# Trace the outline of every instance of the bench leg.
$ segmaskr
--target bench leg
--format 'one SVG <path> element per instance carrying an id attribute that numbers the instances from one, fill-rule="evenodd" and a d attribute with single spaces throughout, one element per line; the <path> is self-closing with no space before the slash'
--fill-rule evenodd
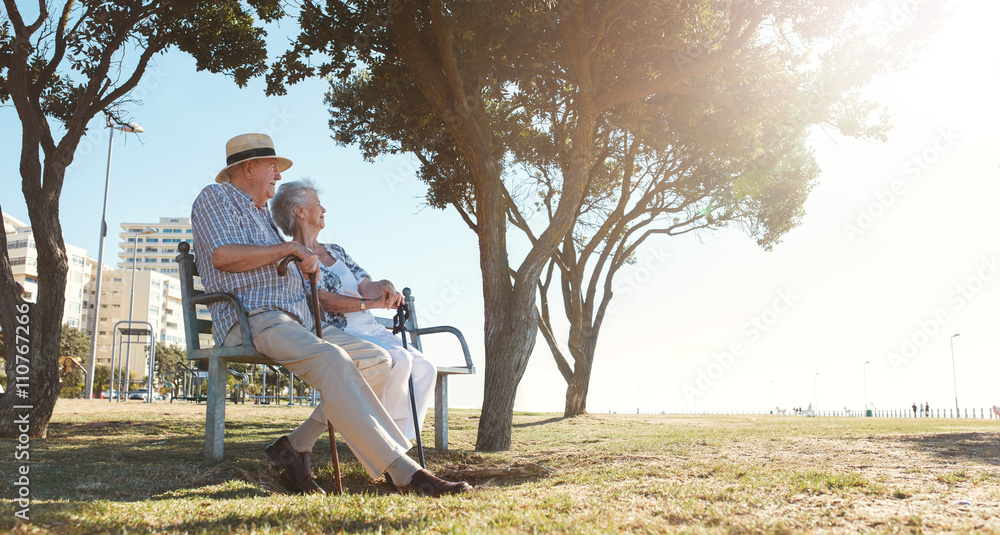
<path id="1" fill-rule="evenodd" d="M 207 383 L 206 418 L 205 451 L 205 462 L 211 464 L 221 462 L 223 458 L 226 396 L 227 363 L 225 359 L 210 358 L 209 361 Z"/>
<path id="2" fill-rule="evenodd" d="M 448 404 L 447 383 L 448 375 L 440 374 L 436 376 L 434 412 L 435 416 L 435 447 L 440 451 L 448 451 Z"/>

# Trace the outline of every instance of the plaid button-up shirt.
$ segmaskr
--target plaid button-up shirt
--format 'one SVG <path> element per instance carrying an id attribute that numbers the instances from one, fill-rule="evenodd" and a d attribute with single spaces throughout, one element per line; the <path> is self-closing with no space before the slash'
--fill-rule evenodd
<path id="1" fill-rule="evenodd" d="M 279 310 L 287 313 L 311 330 L 314 323 L 310 311 L 307 291 L 303 278 L 293 263 L 285 277 L 277 273 L 277 262 L 246 272 L 228 272 L 215 269 L 212 259 L 213 252 L 221 246 L 233 244 L 265 246 L 278 244 L 285 241 L 273 223 L 267 206 L 257 207 L 249 194 L 227 182 L 206 186 L 193 203 L 191 220 L 197 268 L 206 292 L 227 292 L 236 296 L 250 313 L 267 310 Z M 213 320 L 212 333 L 217 345 L 221 345 L 227 333 L 238 320 L 235 307 L 225 302 L 216 302 L 208 305 Z"/>

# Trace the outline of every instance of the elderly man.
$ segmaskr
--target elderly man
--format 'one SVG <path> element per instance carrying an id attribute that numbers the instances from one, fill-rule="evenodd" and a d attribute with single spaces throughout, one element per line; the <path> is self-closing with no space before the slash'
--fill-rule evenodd
<path id="1" fill-rule="evenodd" d="M 266 202 L 275 195 L 275 184 L 293 162 L 276 154 L 270 137 L 262 134 L 245 134 L 231 139 L 226 146 L 226 167 L 216 176 L 216 183 L 205 187 L 192 206 L 193 235 L 199 273 L 207 292 L 230 292 L 248 309 L 251 335 L 257 349 L 321 391 L 321 402 L 312 415 L 291 434 L 280 437 L 264 451 L 284 469 L 300 492 L 323 492 L 312 477 L 309 452 L 330 421 L 373 479 L 387 472 L 401 493 L 415 492 L 431 496 L 464 492 L 472 488 L 466 483 L 445 482 L 422 469 L 406 453 L 410 445 L 372 392 L 381 389 L 388 375 L 390 358 L 383 349 L 336 329 L 329 329 L 322 340 L 312 333 L 313 321 L 303 277 L 293 271 L 283 277 L 276 272 L 278 261 L 291 254 L 299 257 L 296 267 L 309 277 L 318 272 L 318 259 L 310 250 L 297 242 L 285 242 L 272 222 Z M 237 344 L 241 336 L 234 307 L 223 302 L 210 304 L 215 342 L 225 345 Z"/>

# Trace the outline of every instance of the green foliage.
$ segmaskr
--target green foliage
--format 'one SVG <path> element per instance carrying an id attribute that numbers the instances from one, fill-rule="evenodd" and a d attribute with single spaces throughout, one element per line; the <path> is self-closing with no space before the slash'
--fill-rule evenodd
<path id="1" fill-rule="evenodd" d="M 183 367 L 187 367 L 186 349 L 174 344 L 168 345 L 162 342 L 156 342 L 156 360 L 154 368 L 156 376 L 162 379 L 166 373 L 177 371 Z"/>
<path id="2" fill-rule="evenodd" d="M 94 370 L 93 393 L 98 397 L 107 389 L 110 384 L 111 372 L 110 366 L 106 365 L 97 365 Z"/>
<path id="3" fill-rule="evenodd" d="M 249 78 L 262 74 L 266 66 L 265 31 L 256 25 L 257 21 L 272 22 L 285 15 L 277 0 L 257 0 L 244 4 L 232 1 L 214 2 L 181 1 L 103 2 L 90 0 L 55 6 L 62 13 L 46 13 L 52 33 L 45 33 L 30 43 L 30 55 L 26 58 L 16 58 L 13 52 L 15 37 L 10 18 L 0 22 L 0 92 L 0 103 L 10 99 L 9 70 L 11 61 L 26 60 L 31 90 L 39 93 L 39 106 L 45 116 L 66 124 L 97 100 L 99 109 L 107 109 L 124 95 L 115 90 L 131 81 L 109 71 L 108 60 L 114 53 L 136 52 L 141 56 L 134 74 L 141 76 L 151 57 L 175 47 L 194 56 L 198 70 L 230 74 L 239 86 L 245 86 Z M 64 21 L 57 20 L 57 15 L 65 16 Z"/>
<path id="4" fill-rule="evenodd" d="M 63 325 L 60 336 L 60 343 L 59 354 L 62 358 L 68 356 L 82 358 L 89 357 L 90 337 L 86 335 L 83 331 L 75 327 Z"/>
<path id="5" fill-rule="evenodd" d="M 858 28 L 857 11 L 870 2 L 780 2 L 765 7 L 651 0 L 628 3 L 592 1 L 584 11 L 577 2 L 552 2 L 547 10 L 530 1 L 443 2 L 447 36 L 436 30 L 431 8 L 416 8 L 412 14 L 426 53 L 436 55 L 449 45 L 468 109 L 443 114 L 403 60 L 388 18 L 408 16 L 398 8 L 387 15 L 375 2 L 306 2 L 298 16 L 303 33 L 267 76 L 269 93 L 284 93 L 284 85 L 315 75 L 332 77 L 327 97 L 335 139 L 342 144 L 357 144 L 369 160 L 393 153 L 415 153 L 421 160 L 420 178 L 428 184 L 427 202 L 434 207 L 458 206 L 472 213 L 475 202 L 468 162 L 463 160 L 452 126 L 464 114 L 477 111 L 490 149 L 507 163 L 506 181 L 513 196 L 526 200 L 545 198 L 554 211 L 574 157 L 574 139 L 581 130 L 594 132 L 586 195 L 575 234 L 583 241 L 597 231 L 591 227 L 608 219 L 621 198 L 644 190 L 623 188 L 621 181 L 632 165 L 652 176 L 659 194 L 639 198 L 662 232 L 739 225 L 768 250 L 801 221 L 803 203 L 820 172 L 804 142 L 814 125 L 834 125 L 845 135 L 882 140 L 888 127 L 882 108 L 861 98 L 857 90 L 874 75 L 901 66 L 910 58 L 908 44 L 901 38 L 878 50 L 872 43 L 872 35 Z M 930 24 L 939 6 L 924 5 L 912 27 Z M 639 159 L 625 152 L 629 147 L 641 153 Z M 317 65 L 313 57 L 325 55 L 326 61 Z M 733 30 L 740 23 L 748 31 Z"/>

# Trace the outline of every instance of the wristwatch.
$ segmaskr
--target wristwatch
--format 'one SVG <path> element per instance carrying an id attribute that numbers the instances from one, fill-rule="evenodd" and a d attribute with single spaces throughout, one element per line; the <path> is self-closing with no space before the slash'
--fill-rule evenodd
<path id="1" fill-rule="evenodd" d="M 361 300 L 360 311 L 364 312 L 366 309 L 366 305 L 365 300 L 363 297 Z"/>

